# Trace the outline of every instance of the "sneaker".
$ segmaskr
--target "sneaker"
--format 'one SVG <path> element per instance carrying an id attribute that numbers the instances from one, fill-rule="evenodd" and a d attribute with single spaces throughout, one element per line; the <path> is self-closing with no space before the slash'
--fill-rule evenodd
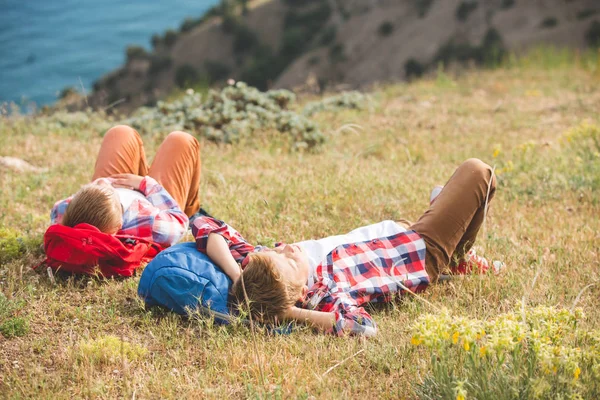
<path id="1" fill-rule="evenodd" d="M 441 192 L 443 188 L 443 186 L 435 186 L 432 190 L 431 194 L 430 195 L 430 205 L 432 205 L 435 200 L 439 195 Z"/>
<path id="2" fill-rule="evenodd" d="M 457 266 L 451 267 L 452 274 L 458 274 L 462 275 L 471 274 L 485 274 L 489 271 L 490 267 L 488 261 L 483 257 L 477 255 L 474 249 L 471 249 L 462 259 Z M 494 267 L 494 273 L 498 274 L 497 273 Z"/>

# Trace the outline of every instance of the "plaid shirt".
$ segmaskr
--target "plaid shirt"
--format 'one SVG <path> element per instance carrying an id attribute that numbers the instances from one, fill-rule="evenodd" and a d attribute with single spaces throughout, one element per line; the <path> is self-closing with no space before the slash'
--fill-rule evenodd
<path id="1" fill-rule="evenodd" d="M 141 182 L 139 191 L 147 198 L 143 199 L 134 199 L 123 215 L 123 226 L 116 234 L 133 236 L 154 242 L 166 248 L 178 242 L 187 230 L 189 221 L 187 216 L 179 207 L 177 203 L 165 189 L 153 178 L 146 176 Z M 64 214 L 73 196 L 60 201 L 55 204 L 51 212 L 51 224 L 61 223 Z M 111 178 L 98 178 L 110 180 Z"/>
<path id="2" fill-rule="evenodd" d="M 341 336 L 346 333 L 373 336 L 376 332 L 376 325 L 372 318 L 362 306 L 370 302 L 390 302 L 396 293 L 400 294 L 407 289 L 413 292 L 423 291 L 428 285 L 430 281 L 425 269 L 425 243 L 415 231 L 410 230 L 395 235 L 367 241 L 340 245 L 330 252 L 316 269 L 315 276 L 315 284 L 310 288 L 305 301 L 299 307 L 334 313 L 335 317 L 335 324 L 329 332 Z M 199 251 L 206 253 L 206 244 L 209 233 L 217 233 L 225 238 L 235 260 L 240 263 L 248 253 L 255 251 L 254 246 L 248 244 L 236 230 L 221 221 L 202 216 L 194 221 L 192 228 Z"/>

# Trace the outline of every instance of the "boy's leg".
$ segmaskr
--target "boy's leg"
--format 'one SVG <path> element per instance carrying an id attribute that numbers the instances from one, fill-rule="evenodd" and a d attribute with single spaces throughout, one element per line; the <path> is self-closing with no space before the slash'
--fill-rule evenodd
<path id="1" fill-rule="evenodd" d="M 187 133 L 179 131 L 176 131 L 169 134 L 160 146 L 150 168 L 149 175 L 158 181 L 177 202 L 186 215 L 191 216 L 200 209 L 199 190 L 201 171 L 200 146 L 196 138 Z"/>
<path id="2" fill-rule="evenodd" d="M 488 195 L 488 202 L 494 197 L 496 181 L 490 166 L 477 159 L 469 159 L 459 166 L 431 206 L 411 228 L 422 236 L 426 244 L 426 269 L 434 283 L 438 276 L 450 262 L 453 255 L 459 259 L 468 251 L 473 244 L 484 219 L 486 200 Z"/>
<path id="3" fill-rule="evenodd" d="M 95 169 L 92 180 L 117 174 L 128 173 L 144 176 L 148 174 L 148 169 L 142 140 L 139 134 L 131 127 L 124 125 L 118 125 L 108 130 L 104 137 L 95 165 Z"/>

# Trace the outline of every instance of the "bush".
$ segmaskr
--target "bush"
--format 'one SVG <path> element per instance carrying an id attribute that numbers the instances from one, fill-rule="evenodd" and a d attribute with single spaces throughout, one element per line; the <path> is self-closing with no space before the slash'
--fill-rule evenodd
<path id="1" fill-rule="evenodd" d="M 239 18 L 235 15 L 227 13 L 222 16 L 222 18 L 221 29 L 226 33 L 230 34 L 234 33 L 239 25 L 240 25 Z"/>
<path id="2" fill-rule="evenodd" d="M 143 47 L 136 45 L 131 45 L 126 48 L 126 56 L 127 62 L 138 59 L 144 59 L 148 57 L 148 53 Z"/>
<path id="3" fill-rule="evenodd" d="M 175 76 L 175 83 L 181 88 L 185 88 L 193 84 L 199 80 L 200 76 L 197 70 L 192 65 L 186 64 L 177 68 Z"/>
<path id="4" fill-rule="evenodd" d="M 600 47 L 600 22 L 594 20 L 586 32 L 585 36 L 587 44 L 592 47 L 596 48 Z"/>
<path id="5" fill-rule="evenodd" d="M 331 62 L 335 64 L 336 63 L 342 62 L 346 60 L 344 45 L 340 43 L 337 43 L 331 47 L 329 51 L 329 57 Z"/>
<path id="6" fill-rule="evenodd" d="M 165 32 L 164 39 L 164 44 L 168 47 L 172 47 L 175 43 L 177 40 L 178 35 L 177 31 L 173 30 L 174 29 L 170 29 Z"/>
<path id="7" fill-rule="evenodd" d="M 422 76 L 425 71 L 425 67 L 415 59 L 412 58 L 406 61 L 404 68 L 405 70 L 405 74 L 407 79 L 418 78 Z"/>
<path id="8" fill-rule="evenodd" d="M 576 16 L 578 20 L 582 20 L 586 19 L 591 16 L 596 14 L 599 11 L 592 9 L 584 9 L 586 10 L 579 11 Z"/>
<path id="9" fill-rule="evenodd" d="M 233 48 L 234 52 L 239 53 L 246 53 L 251 51 L 259 45 L 259 41 L 258 37 L 255 32 L 245 25 L 238 25 L 235 29 L 234 33 Z"/>
<path id="10" fill-rule="evenodd" d="M 172 63 L 172 58 L 168 56 L 152 55 L 150 59 L 150 66 L 148 71 L 150 75 L 154 75 L 170 67 Z"/>
<path id="11" fill-rule="evenodd" d="M 141 109 L 130 119 L 124 122 L 146 132 L 161 132 L 167 129 L 186 129 L 212 141 L 230 143 L 275 130 L 289 138 L 294 148 L 312 148 L 324 142 L 325 138 L 315 123 L 304 116 L 289 110 L 290 105 L 295 102 L 295 94 L 286 90 L 278 90 L 262 92 L 241 82 L 233 86 L 229 86 L 220 91 L 211 90 L 205 100 L 198 94 L 190 92 L 183 97 L 171 103 L 158 102 L 157 107 L 149 109 Z"/>
<path id="12" fill-rule="evenodd" d="M 502 0 L 501 5 L 501 9 L 505 9 L 504 10 L 512 8 L 515 4 L 515 0 Z"/>
<path id="13" fill-rule="evenodd" d="M 274 54 L 271 48 L 267 46 L 259 46 L 255 52 L 251 56 L 249 61 L 240 74 L 240 80 L 247 82 L 251 85 L 263 90 L 267 90 L 270 85 L 271 80 L 275 78 L 282 70 L 281 63 L 277 57 Z"/>
<path id="14" fill-rule="evenodd" d="M 72 86 L 67 86 L 69 87 L 64 87 L 60 92 L 58 98 L 60 99 L 64 99 L 72 95 L 77 93 L 77 90 Z"/>
<path id="15" fill-rule="evenodd" d="M 427 14 L 433 2 L 433 0 L 413 0 L 415 4 L 419 18 L 424 18 Z"/>
<path id="16" fill-rule="evenodd" d="M 383 37 L 391 35 L 394 29 L 394 27 L 393 23 L 389 21 L 385 21 L 379 26 L 378 31 L 379 35 Z"/>
<path id="17" fill-rule="evenodd" d="M 153 48 L 153 49 L 157 49 L 157 48 L 162 42 L 162 37 L 159 35 L 157 34 L 153 34 L 151 40 L 151 44 Z"/>
<path id="18" fill-rule="evenodd" d="M 458 21 L 464 22 L 467 20 L 471 13 L 477 9 L 478 5 L 477 1 L 462 1 L 457 8 L 455 12 L 455 15 Z"/>
<path id="19" fill-rule="evenodd" d="M 180 31 L 183 32 L 188 32 L 198 25 L 202 22 L 202 19 L 195 19 L 191 18 L 187 18 L 186 17 L 180 27 Z"/>
<path id="20" fill-rule="evenodd" d="M 481 60 L 489 66 L 496 66 L 502 61 L 506 54 L 506 50 L 501 36 L 499 32 L 494 28 L 490 28 L 486 33 L 482 42 L 480 46 Z"/>
<path id="21" fill-rule="evenodd" d="M 580 322 L 584 316 L 580 309 L 566 310 L 540 306 L 531 309 L 517 304 L 517 311 L 500 315 L 492 320 L 485 320 L 456 316 L 444 308 L 439 314 L 428 314 L 420 316 L 411 328 L 412 334 L 411 345 L 421 347 L 431 363 L 423 380 L 415 385 L 418 398 L 486 399 L 539 398 L 598 398 L 600 371 L 597 367 L 600 360 L 600 331 L 584 331 Z"/>
<path id="22" fill-rule="evenodd" d="M 541 28 L 550 28 L 554 27 L 558 24 L 558 20 L 554 17 L 547 17 L 540 23 Z"/>
<path id="23" fill-rule="evenodd" d="M 0 333 L 7 338 L 10 338 L 24 336 L 29 331 L 29 327 L 28 322 L 24 318 L 18 317 L 14 317 L 8 319 L 0 324 Z"/>
<path id="24" fill-rule="evenodd" d="M 319 43 L 324 46 L 328 46 L 329 45 L 333 42 L 335 41 L 337 34 L 337 30 L 335 26 L 331 25 L 326 28 L 323 32 L 319 40 Z"/>
<path id="25" fill-rule="evenodd" d="M 220 62 L 208 60 L 204 64 L 204 66 L 208 76 L 210 82 L 214 82 L 221 81 L 228 78 L 231 70 L 228 66 Z"/>

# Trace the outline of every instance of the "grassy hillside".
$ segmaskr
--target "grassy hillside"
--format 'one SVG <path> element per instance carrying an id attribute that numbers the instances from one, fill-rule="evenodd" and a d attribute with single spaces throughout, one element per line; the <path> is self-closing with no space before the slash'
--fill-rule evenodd
<path id="1" fill-rule="evenodd" d="M 486 365 L 475 370 L 484 382 L 504 382 L 487 390 L 516 389 L 530 388 L 525 397 L 554 397 L 559 393 L 597 397 L 600 350 L 599 264 L 600 233 L 600 118 L 598 114 L 600 69 L 596 59 L 544 53 L 514 62 L 505 68 L 453 77 L 440 72 L 434 77 L 408 84 L 381 87 L 371 94 L 375 103 L 372 109 L 317 113 L 314 118 L 328 139 L 316 152 L 293 151 L 267 132 L 230 146 L 203 141 L 202 201 L 204 206 L 239 229 L 251 242 L 265 242 L 275 238 L 291 242 L 349 231 L 355 227 L 385 219 L 416 219 L 427 207 L 430 188 L 445 181 L 460 162 L 470 157 L 478 157 L 496 167 L 500 185 L 478 243 L 479 253 L 508 265 L 502 277 L 474 277 L 431 288 L 419 298 L 409 297 L 371 311 L 380 328 L 376 339 L 327 337 L 303 328 L 288 336 L 271 336 L 239 326 L 218 327 L 202 317 L 189 320 L 158 310 L 146 311 L 136 293 L 138 280 L 54 279 L 30 269 L 40 260 L 39 245 L 53 202 L 76 191 L 90 177 L 103 132 L 114 122 L 99 113 L 1 117 L 0 126 L 0 156 L 17 156 L 48 171 L 36 174 L 2 170 L 0 180 L 0 398 L 342 398 L 412 398 L 421 396 L 467 398 L 477 393 L 470 363 Z M 533 362 L 531 369 L 515 366 L 514 359 L 532 349 L 537 339 L 529 336 L 503 360 L 480 349 L 485 336 L 471 343 L 481 356 L 469 356 L 467 331 L 451 332 L 441 356 L 431 357 L 423 331 L 420 336 L 411 326 L 421 315 L 444 324 L 448 312 L 466 327 L 493 320 L 506 313 L 534 315 L 535 306 L 582 309 L 563 326 L 558 312 L 548 311 L 545 317 L 556 321 L 539 328 L 539 333 L 558 325 L 549 341 L 562 344 L 557 353 Z M 165 134 L 142 133 L 150 158 Z M 448 369 L 457 375 L 446 380 Z"/>

